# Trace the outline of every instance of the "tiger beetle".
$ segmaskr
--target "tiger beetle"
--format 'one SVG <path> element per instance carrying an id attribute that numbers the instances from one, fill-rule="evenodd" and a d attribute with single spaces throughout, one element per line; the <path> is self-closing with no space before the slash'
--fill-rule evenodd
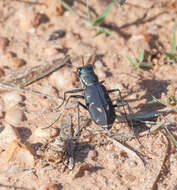
<path id="1" fill-rule="evenodd" d="M 84 95 L 70 95 L 66 101 L 66 102 L 65 106 L 68 102 L 70 98 L 76 98 L 85 99 L 85 105 L 80 102 L 78 102 L 78 127 L 80 130 L 79 119 L 79 106 L 81 106 L 87 110 L 88 110 L 92 120 L 98 125 L 107 130 L 110 129 L 111 126 L 115 120 L 116 116 L 115 111 L 115 107 L 117 107 L 120 105 L 113 105 L 113 104 L 109 96 L 109 93 L 119 91 L 119 94 L 120 93 L 119 89 L 115 89 L 107 90 L 103 84 L 104 81 L 99 82 L 98 78 L 94 71 L 93 66 L 90 64 L 84 65 L 83 59 L 82 57 L 83 66 L 78 68 L 77 70 L 77 74 L 80 80 L 80 82 L 82 86 L 82 88 L 65 91 L 64 96 L 64 102 L 66 98 L 66 94 L 73 93 L 84 92 Z M 61 107 L 62 103 L 59 107 Z"/>

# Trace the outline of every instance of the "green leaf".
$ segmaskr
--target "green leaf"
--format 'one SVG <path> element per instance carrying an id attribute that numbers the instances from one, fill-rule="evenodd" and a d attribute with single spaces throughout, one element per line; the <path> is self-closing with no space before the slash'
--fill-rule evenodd
<path id="1" fill-rule="evenodd" d="M 93 23 L 93 21 L 90 10 L 88 5 L 88 1 L 90 0 L 86 0 L 86 4 L 87 10 L 88 18 L 91 23 Z"/>
<path id="2" fill-rule="evenodd" d="M 87 25 L 91 27 L 93 27 L 93 23 L 91 21 L 83 19 L 81 19 L 81 22 L 86 24 Z"/>
<path id="3" fill-rule="evenodd" d="M 58 0 L 64 8 L 68 10 L 69 11 L 70 11 L 76 16 L 80 17 L 78 13 L 74 10 L 71 8 L 72 7 L 68 5 L 68 4 L 61 0 Z"/>
<path id="4" fill-rule="evenodd" d="M 140 67 L 139 66 L 139 64 L 132 59 L 133 58 L 127 57 L 128 61 L 136 68 Z"/>
<path id="5" fill-rule="evenodd" d="M 176 51 L 176 23 L 173 28 L 172 40 L 171 49 L 171 53 L 175 53 Z"/>
<path id="6" fill-rule="evenodd" d="M 166 126 L 165 128 L 170 138 L 173 142 L 177 149 L 177 141 L 174 137 L 170 132 Z"/>
<path id="7" fill-rule="evenodd" d="M 97 31 L 96 35 L 95 36 L 95 37 L 103 33 L 105 33 L 107 35 L 111 35 L 111 32 L 110 32 L 104 28 L 100 27 L 94 27 Z"/>
<path id="8" fill-rule="evenodd" d="M 144 58 L 144 48 L 141 48 L 140 52 L 137 59 L 138 59 L 139 63 L 143 62 Z"/>
<path id="9" fill-rule="evenodd" d="M 103 31 L 105 30 L 100 30 L 96 33 L 95 37 L 105 32 Z"/>
<path id="10" fill-rule="evenodd" d="M 117 1 L 116 0 L 112 0 L 110 4 L 106 7 L 102 14 L 97 17 L 94 22 L 94 25 L 100 25 L 103 21 L 106 16 L 113 6 L 115 5 Z"/>
<path id="11" fill-rule="evenodd" d="M 165 54 L 169 59 L 177 61 L 177 56 L 171 53 L 165 53 Z"/>
<path id="12" fill-rule="evenodd" d="M 164 103 L 166 102 L 161 99 L 158 99 L 153 96 L 152 96 L 154 103 L 156 102 L 161 104 L 169 108 L 175 112 L 177 112 L 177 108 L 174 107 L 166 103 Z"/>

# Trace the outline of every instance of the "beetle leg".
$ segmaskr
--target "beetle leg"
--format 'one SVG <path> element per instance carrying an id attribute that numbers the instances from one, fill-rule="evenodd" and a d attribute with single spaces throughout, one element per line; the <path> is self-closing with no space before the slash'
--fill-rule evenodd
<path id="1" fill-rule="evenodd" d="M 78 129 L 75 135 L 76 137 L 80 135 L 80 131 L 81 132 L 83 127 L 80 126 L 80 111 L 79 106 L 81 106 L 86 109 L 88 108 L 83 104 L 81 102 L 77 102 L 77 106 L 78 112 L 77 116 L 78 122 Z"/>
<path id="2" fill-rule="evenodd" d="M 121 91 L 118 89 L 110 89 L 112 90 L 108 90 L 108 94 L 109 93 L 120 91 L 119 92 Z"/>
<path id="3" fill-rule="evenodd" d="M 77 98 L 84 99 L 84 96 L 82 95 L 70 95 L 67 99 L 65 105 L 66 106 L 70 99 L 73 98 Z"/>
<path id="4" fill-rule="evenodd" d="M 63 101 L 57 108 L 57 109 L 61 107 L 66 99 L 66 94 L 73 93 L 81 92 L 85 89 L 80 89 L 82 88 L 78 89 L 75 89 L 67 91 L 64 92 L 64 96 Z"/>
<path id="5" fill-rule="evenodd" d="M 114 92 L 118 91 L 119 92 L 120 100 L 121 104 L 120 105 L 117 100 L 117 103 L 117 104 L 112 106 L 116 107 L 123 106 L 123 108 L 125 115 L 126 120 L 129 125 L 129 123 L 130 122 L 130 128 L 133 132 L 133 133 L 138 141 L 139 143 L 139 139 L 138 139 L 134 129 L 133 122 L 131 118 L 130 121 L 129 121 L 128 120 L 127 114 L 124 106 L 127 105 L 129 114 L 133 114 L 133 112 L 128 103 L 129 102 L 123 102 L 123 99 L 121 95 L 121 91 L 118 89 L 110 89 L 112 90 L 108 90 L 108 93 Z"/>
<path id="6" fill-rule="evenodd" d="M 126 111 L 124 106 L 127 105 L 128 106 L 128 110 L 130 114 L 131 112 L 131 110 L 129 105 L 128 102 L 123 102 L 122 96 L 121 95 L 121 91 L 118 89 L 112 89 L 107 91 L 109 92 L 107 93 L 110 93 L 118 91 L 119 92 L 120 100 L 121 104 L 120 102 L 119 104 L 117 100 L 117 104 L 112 106 L 117 107 L 123 106 L 124 114 L 125 112 L 125 117 L 127 121 L 128 124 L 128 119 Z M 130 120 L 130 125 L 133 132 L 134 132 L 134 129 L 132 120 Z"/>

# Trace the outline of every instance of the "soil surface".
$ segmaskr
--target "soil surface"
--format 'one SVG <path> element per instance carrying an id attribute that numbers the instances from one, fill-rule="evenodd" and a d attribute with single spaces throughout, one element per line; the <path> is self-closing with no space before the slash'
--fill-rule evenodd
<path id="1" fill-rule="evenodd" d="M 123 102 L 128 102 L 130 109 L 125 106 L 127 115 L 132 114 L 144 113 L 144 117 L 164 107 L 158 104 L 147 104 L 151 96 L 162 99 L 167 103 L 175 107 L 175 103 L 169 102 L 168 96 L 177 97 L 177 62 L 169 63 L 163 52 L 170 52 L 173 30 L 177 17 L 177 4 L 175 0 L 168 1 L 164 0 L 157 1 L 153 0 L 127 0 L 122 6 L 118 3 L 114 6 L 104 20 L 103 26 L 110 31 L 111 35 L 102 34 L 97 36 L 95 29 L 81 22 L 81 18 L 87 18 L 87 8 L 84 0 L 74 1 L 67 1 L 73 9 L 79 13 L 80 18 L 65 9 L 55 0 L 0 0 L 0 7 L 0 149 L 0 190 L 116 190 L 177 190 L 177 156 L 176 147 L 164 127 L 167 125 L 172 134 L 177 137 L 176 125 L 177 119 L 175 112 L 169 111 L 153 118 L 143 119 L 154 121 L 155 125 L 145 124 L 133 121 L 133 130 L 131 122 L 119 119 L 125 116 L 122 105 L 115 109 L 117 117 L 110 130 L 106 131 L 92 121 L 87 111 L 80 106 L 80 124 L 83 128 L 80 134 L 76 135 L 78 123 L 77 99 L 71 98 L 67 105 L 61 105 L 64 91 L 79 88 L 80 84 L 76 72 L 78 67 L 82 66 L 81 55 L 86 63 L 91 55 L 95 55 L 91 61 L 94 65 L 94 69 L 100 81 L 103 81 L 107 89 L 119 88 L 122 95 Z M 104 0 L 89 1 L 92 16 L 96 18 L 106 7 L 110 1 Z M 151 67 L 145 69 L 139 67 L 135 68 L 128 60 L 129 56 L 135 61 L 143 47 L 145 51 L 144 60 Z M 72 66 L 66 64 L 55 72 L 49 71 L 57 64 L 61 64 L 67 55 L 72 58 Z M 153 126 L 159 127 L 155 132 L 140 136 L 142 132 Z M 118 91 L 110 95 L 112 99 L 121 103 Z M 50 125 L 60 116 L 55 123 Z M 123 143 L 124 147 L 117 143 Z"/>

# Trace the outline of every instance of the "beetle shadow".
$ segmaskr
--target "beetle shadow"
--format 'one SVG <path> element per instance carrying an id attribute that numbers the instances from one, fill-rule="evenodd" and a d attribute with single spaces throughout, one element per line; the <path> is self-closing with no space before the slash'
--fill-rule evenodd
<path id="1" fill-rule="evenodd" d="M 91 144 L 85 143 L 80 142 L 76 144 L 76 147 L 74 153 L 74 157 L 75 163 L 84 163 L 86 158 L 87 158 L 88 154 L 90 150 L 94 150 L 94 146 L 89 145 Z M 80 177 L 84 176 L 84 172 L 87 171 L 91 172 L 89 173 L 98 172 L 96 171 L 100 170 L 104 169 L 104 167 L 98 166 L 91 166 L 89 163 L 88 165 L 86 164 L 83 169 L 79 171 L 76 177 Z"/>
<path id="2" fill-rule="evenodd" d="M 153 21 L 163 14 L 168 13 L 167 11 L 163 11 L 159 13 L 154 16 L 148 18 L 149 12 L 153 7 L 153 6 L 149 8 L 148 8 L 146 12 L 139 18 L 136 19 L 136 20 L 129 23 L 127 23 L 119 27 L 112 23 L 104 23 L 104 21 L 101 25 L 101 26 L 110 30 L 111 31 L 113 31 L 120 35 L 123 39 L 127 41 L 128 40 L 131 38 L 132 34 L 128 33 L 124 31 L 125 29 L 130 27 L 133 26 L 139 27 L 139 26 Z"/>
<path id="3" fill-rule="evenodd" d="M 163 105 L 158 103 L 148 104 L 149 100 L 150 101 L 152 96 L 153 96 L 158 99 L 161 98 L 162 93 L 168 94 L 167 93 L 167 88 L 170 83 L 170 81 L 166 80 L 159 80 L 153 79 L 149 80 L 140 80 L 138 84 L 140 85 L 139 91 L 145 91 L 144 95 L 141 96 L 133 99 L 130 99 L 126 98 L 133 94 L 135 94 L 138 92 L 136 91 L 129 91 L 129 93 L 121 98 L 124 100 L 125 98 L 127 103 L 132 105 L 134 103 L 132 102 L 137 102 L 143 100 L 147 101 L 143 104 L 138 104 L 137 106 L 131 107 L 129 108 L 132 110 L 140 110 L 137 112 L 128 113 L 127 116 L 128 117 L 134 114 L 137 115 L 142 115 L 143 112 L 146 116 L 146 114 L 154 112 L 155 113 L 157 110 L 164 108 L 164 106 Z M 135 120 L 131 120 L 133 121 L 134 130 L 135 134 L 137 134 L 146 130 L 147 130 L 146 124 L 139 122 Z M 122 112 L 119 111 L 119 113 L 121 114 L 117 115 L 117 120 L 120 122 L 125 120 L 126 118 L 125 114 L 122 110 Z M 141 120 L 147 121 L 147 120 L 156 122 L 157 121 L 157 117 L 155 117 L 155 114 L 154 114 L 154 118 L 144 119 L 142 118 Z M 132 124 L 128 121 L 127 121 L 130 127 L 131 125 Z M 137 125 L 138 127 L 138 128 L 136 127 Z"/>
<path id="4" fill-rule="evenodd" d="M 23 142 L 27 141 L 32 134 L 32 132 L 29 128 L 25 127 L 18 127 L 16 128 L 20 136 L 22 142 Z"/>
<path id="5" fill-rule="evenodd" d="M 144 111 L 150 111 L 159 109 L 163 107 L 165 107 L 161 105 L 156 103 L 152 104 L 148 104 L 148 103 L 151 99 L 152 95 L 153 96 L 158 99 L 161 98 L 162 93 L 168 94 L 167 93 L 167 87 L 169 86 L 170 82 L 171 81 L 165 80 L 159 80 L 154 79 L 150 80 L 142 80 L 139 82 L 140 88 L 141 89 L 146 91 L 145 94 L 146 95 L 141 96 L 140 99 L 146 99 L 146 103 L 145 104 L 141 104 L 137 106 L 138 110 L 139 108 L 141 112 Z"/>
<path id="6" fill-rule="evenodd" d="M 85 142 L 77 142 L 76 145 L 74 153 L 75 157 L 75 162 L 78 162 L 83 163 L 87 157 L 89 152 L 90 151 L 94 149 L 94 147 L 89 144 Z"/>
<path id="7" fill-rule="evenodd" d="M 133 104 L 131 103 L 136 102 L 140 100 L 144 100 L 145 98 L 146 103 L 142 104 L 139 104 L 132 109 L 136 109 L 140 110 L 139 112 L 151 111 L 155 109 L 157 110 L 158 109 L 163 107 L 165 107 L 161 105 L 156 103 L 152 104 L 148 104 L 148 103 L 151 99 L 152 95 L 153 96 L 158 99 L 161 98 L 162 93 L 167 94 L 168 91 L 167 88 L 169 86 L 170 82 L 170 80 L 157 80 L 153 78 L 154 79 L 145 79 L 147 80 L 140 79 L 138 83 L 136 84 L 140 86 L 141 87 L 137 90 L 136 91 L 130 90 L 124 84 L 123 86 L 128 92 L 126 95 L 122 96 L 123 101 L 125 99 L 126 99 L 127 102 Z M 144 95 L 140 96 L 136 96 L 136 98 L 125 98 L 130 96 L 137 93 L 142 91 L 145 91 Z M 143 79 L 143 76 L 142 77 Z"/>

